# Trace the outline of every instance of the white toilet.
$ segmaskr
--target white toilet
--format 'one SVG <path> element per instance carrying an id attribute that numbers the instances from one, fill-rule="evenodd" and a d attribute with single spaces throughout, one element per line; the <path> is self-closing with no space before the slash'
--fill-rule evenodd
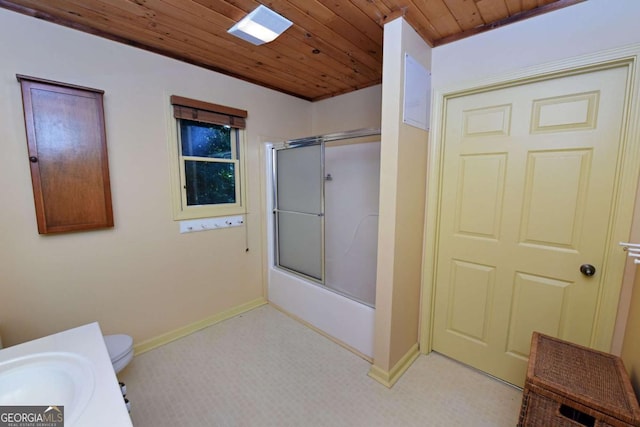
<path id="1" fill-rule="evenodd" d="M 122 334 L 118 334 L 114 335 L 107 335 L 103 337 L 114 369 L 116 374 L 129 364 L 133 357 L 133 340 L 130 336 Z"/>

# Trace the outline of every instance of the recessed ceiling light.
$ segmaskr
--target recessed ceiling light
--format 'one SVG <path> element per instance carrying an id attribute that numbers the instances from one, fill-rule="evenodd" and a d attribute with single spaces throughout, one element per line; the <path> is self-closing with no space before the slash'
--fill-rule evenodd
<path id="1" fill-rule="evenodd" d="M 292 25 L 292 22 L 263 5 L 258 7 L 233 26 L 228 32 L 233 35 L 251 43 L 255 45 L 259 45 L 273 41 L 281 34 Z"/>

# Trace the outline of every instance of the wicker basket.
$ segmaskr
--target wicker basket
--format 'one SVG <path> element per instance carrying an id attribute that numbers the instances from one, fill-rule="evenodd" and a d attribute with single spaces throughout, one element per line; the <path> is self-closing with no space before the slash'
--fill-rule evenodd
<path id="1" fill-rule="evenodd" d="M 534 332 L 533 337 L 519 423 L 519 427 L 572 427 L 581 426 L 604 427 L 617 427 L 640 426 L 640 409 L 626 371 L 620 358 L 616 356 L 591 349 Z"/>

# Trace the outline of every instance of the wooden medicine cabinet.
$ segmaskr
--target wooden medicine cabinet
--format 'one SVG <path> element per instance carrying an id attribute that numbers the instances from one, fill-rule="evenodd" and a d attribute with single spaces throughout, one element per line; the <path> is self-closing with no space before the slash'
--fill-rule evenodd
<path id="1" fill-rule="evenodd" d="M 21 85 L 28 150 L 38 229 L 39 234 L 57 233 L 114 227 L 107 153 L 103 100 L 104 91 L 20 75 L 16 76 Z"/>

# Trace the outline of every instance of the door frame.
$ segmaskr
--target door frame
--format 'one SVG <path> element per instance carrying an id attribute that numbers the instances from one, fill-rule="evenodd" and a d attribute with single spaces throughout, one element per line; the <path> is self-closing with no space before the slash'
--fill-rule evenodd
<path id="1" fill-rule="evenodd" d="M 618 242 L 640 241 L 640 218 L 634 220 L 634 211 L 640 173 L 640 74 L 638 70 L 640 59 L 640 43 L 631 46 L 609 50 L 525 69 L 493 77 L 489 79 L 456 87 L 434 90 L 432 122 L 429 145 L 428 174 L 421 293 L 420 338 L 420 351 L 426 354 L 432 350 L 432 334 L 438 259 L 439 217 L 444 149 L 444 126 L 448 101 L 454 98 L 563 77 L 611 68 L 624 67 L 628 68 L 627 93 L 622 128 L 614 202 L 614 211 L 609 223 L 608 244 L 602 271 L 606 274 L 601 281 L 610 285 L 601 287 L 599 301 L 590 346 L 608 352 L 620 354 L 630 300 L 620 301 L 621 292 L 630 294 L 636 271 Z"/>

